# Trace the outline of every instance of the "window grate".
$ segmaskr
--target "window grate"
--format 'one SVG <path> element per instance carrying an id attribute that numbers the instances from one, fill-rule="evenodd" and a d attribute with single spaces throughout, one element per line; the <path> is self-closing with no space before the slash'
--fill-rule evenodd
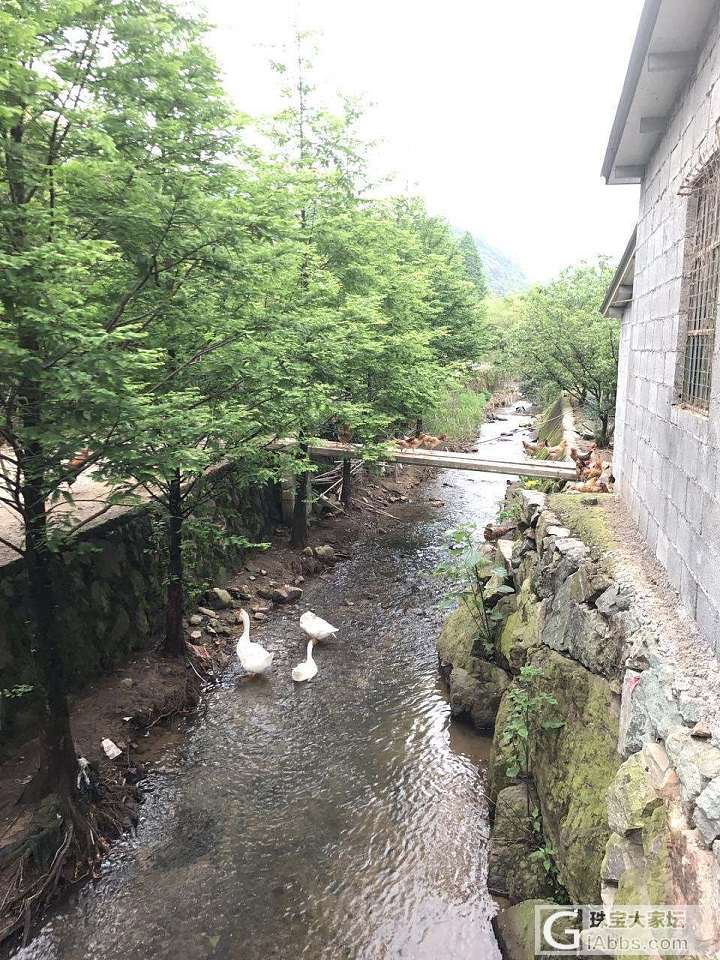
<path id="1" fill-rule="evenodd" d="M 704 412 L 709 410 L 711 395 L 713 358 L 720 286 L 720 155 L 715 155 L 691 191 L 695 198 L 695 219 L 688 277 L 688 310 L 681 401 Z"/>

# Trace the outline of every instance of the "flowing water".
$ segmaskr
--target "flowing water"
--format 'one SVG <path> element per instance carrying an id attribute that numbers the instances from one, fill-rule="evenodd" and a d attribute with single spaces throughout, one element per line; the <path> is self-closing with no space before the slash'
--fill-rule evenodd
<path id="1" fill-rule="evenodd" d="M 385 960 L 471 960 L 499 958 L 490 923 L 495 907 L 485 887 L 488 822 L 484 786 L 488 742 L 449 719 L 449 708 L 438 678 L 435 642 L 446 611 L 440 606 L 445 586 L 431 571 L 445 555 L 445 531 L 471 520 L 481 527 L 496 514 L 506 483 L 505 476 L 447 471 L 421 488 L 414 522 L 353 544 L 354 559 L 306 585 L 305 604 L 340 627 L 338 638 L 315 649 L 320 675 L 310 684 L 293 685 L 289 668 L 305 657 L 296 607 L 277 615 L 263 633 L 263 643 L 276 652 L 274 674 L 267 680 L 248 680 L 231 671 L 209 697 L 208 708 L 182 746 L 173 750 L 151 777 L 137 836 L 117 844 L 97 884 L 87 886 L 47 923 L 21 957 L 54 960 L 164 958 L 236 960 Z M 483 443 L 482 454 L 500 459 L 519 452 L 518 433 L 510 440 Z M 485 441 L 517 426 L 523 417 L 484 426 Z M 443 500 L 443 507 L 422 501 Z"/>

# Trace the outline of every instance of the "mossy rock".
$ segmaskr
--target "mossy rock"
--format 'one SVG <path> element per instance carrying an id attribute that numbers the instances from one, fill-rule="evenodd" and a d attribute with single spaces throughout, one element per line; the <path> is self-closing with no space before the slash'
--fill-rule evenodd
<path id="1" fill-rule="evenodd" d="M 471 672 L 476 654 L 475 648 L 478 635 L 478 629 L 469 604 L 463 599 L 457 609 L 451 613 L 445 622 L 437 645 L 438 655 L 441 662 Z"/>
<path id="2" fill-rule="evenodd" d="M 508 618 L 500 635 L 498 643 L 498 660 L 501 665 L 513 673 L 518 673 L 520 669 L 527 661 L 528 655 L 540 645 L 539 616 L 539 602 L 532 592 L 530 580 L 525 580 L 522 585 L 517 601 L 517 609 Z"/>
<path id="3" fill-rule="evenodd" d="M 611 554 L 619 546 L 607 522 L 605 504 L 612 502 L 614 498 L 612 494 L 593 494 L 590 499 L 597 500 L 597 505 L 589 505 L 587 495 L 557 493 L 550 496 L 549 507 L 571 531 L 590 548 L 596 557 L 602 557 L 608 570 L 612 573 L 612 561 Z"/>
<path id="4" fill-rule="evenodd" d="M 504 788 L 498 795 L 495 808 L 495 815 L 488 861 L 488 887 L 491 892 L 517 902 L 537 897 L 548 897 L 552 895 L 553 884 L 539 859 L 531 859 L 531 855 L 538 845 L 528 814 L 528 792 L 526 784 L 516 784 Z M 531 796 L 529 806 L 535 806 L 535 798 Z"/>
<path id="5" fill-rule="evenodd" d="M 611 829 L 622 836 L 642 830 L 647 819 L 662 802 L 649 778 L 644 754 L 641 752 L 633 755 L 621 765 L 608 791 L 608 821 Z"/>
<path id="6" fill-rule="evenodd" d="M 456 717 L 465 716 L 480 732 L 489 733 L 494 729 L 495 719 L 501 698 L 508 685 L 508 677 L 502 669 L 488 662 L 475 660 L 473 674 L 460 667 L 453 667 L 449 682 L 451 716 Z"/>
<path id="7" fill-rule="evenodd" d="M 544 441 L 550 446 L 554 446 L 560 443 L 563 438 L 563 423 L 564 403 L 562 394 L 544 410 L 538 417 L 535 424 L 539 439 Z"/>
<path id="8" fill-rule="evenodd" d="M 610 832 L 607 823 L 607 793 L 621 763 L 617 753 L 618 729 L 618 708 L 608 682 L 571 660 L 545 647 L 531 655 L 530 664 L 543 671 L 538 688 L 557 699 L 557 705 L 549 709 L 549 718 L 564 723 L 559 729 L 542 730 L 531 739 L 531 770 L 540 801 L 545 837 L 555 851 L 560 880 L 575 903 L 599 903 L 601 866 Z"/>
<path id="9" fill-rule="evenodd" d="M 507 960 L 536 960 L 535 929 L 535 908 L 539 906 L 556 906 L 550 901 L 539 899 L 530 899 L 501 910 L 493 920 L 493 926 L 503 957 Z"/>
<path id="10" fill-rule="evenodd" d="M 509 699 L 505 693 L 500 702 L 496 716 L 492 748 L 488 768 L 488 796 L 494 801 L 501 790 L 517 781 L 507 776 L 507 769 L 513 764 L 513 754 L 511 746 L 502 744 L 509 716 Z"/>

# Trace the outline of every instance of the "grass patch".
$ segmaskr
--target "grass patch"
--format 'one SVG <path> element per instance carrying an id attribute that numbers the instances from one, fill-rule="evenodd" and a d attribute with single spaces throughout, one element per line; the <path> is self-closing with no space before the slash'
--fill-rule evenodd
<path id="1" fill-rule="evenodd" d="M 485 418 L 485 408 L 489 399 L 488 393 L 475 390 L 470 387 L 453 386 L 447 389 L 432 410 L 427 412 L 423 418 L 423 425 L 426 432 L 435 436 L 446 435 L 451 442 L 471 442 L 477 437 L 479 429 Z"/>

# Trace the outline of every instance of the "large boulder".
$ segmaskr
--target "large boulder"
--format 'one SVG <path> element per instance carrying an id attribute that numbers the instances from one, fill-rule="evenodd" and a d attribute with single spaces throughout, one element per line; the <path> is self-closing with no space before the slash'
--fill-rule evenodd
<path id="1" fill-rule="evenodd" d="M 629 758 L 620 768 L 608 791 L 607 804 L 608 823 L 612 831 L 622 836 L 635 833 L 642 830 L 647 819 L 655 808 L 662 805 L 662 801 L 651 781 L 644 753 L 640 752 Z"/>
<path id="2" fill-rule="evenodd" d="M 535 927 L 535 908 L 539 906 L 555 907 L 550 901 L 538 899 L 524 901 L 501 910 L 493 920 L 493 926 L 503 957 L 507 960 L 536 960 Z"/>
<path id="3" fill-rule="evenodd" d="M 454 667 L 450 675 L 449 683 L 451 715 L 455 717 L 467 717 L 480 732 L 491 732 L 494 728 L 496 716 L 502 696 L 509 682 L 503 670 L 485 661 L 475 660 L 473 674 L 460 667 Z"/>
<path id="4" fill-rule="evenodd" d="M 541 730 L 531 740 L 531 767 L 540 802 L 546 839 L 555 851 L 559 877 L 574 903 L 598 903 L 600 890 L 600 870 L 609 833 L 607 826 L 607 792 L 621 762 L 616 751 L 618 728 L 618 704 L 608 682 L 577 663 L 547 648 L 542 648 L 531 655 L 530 664 L 543 672 L 538 681 L 538 688 L 557 699 L 557 705 L 552 708 L 552 719 L 564 723 L 559 729 Z M 496 728 L 496 737 L 503 734 Z"/>
<path id="5" fill-rule="evenodd" d="M 468 670 L 473 666 L 473 662 L 476 658 L 475 649 L 478 636 L 478 627 L 472 611 L 471 601 L 467 601 L 463 598 L 456 610 L 451 613 L 445 622 L 437 646 L 439 659 L 441 664 Z"/>

